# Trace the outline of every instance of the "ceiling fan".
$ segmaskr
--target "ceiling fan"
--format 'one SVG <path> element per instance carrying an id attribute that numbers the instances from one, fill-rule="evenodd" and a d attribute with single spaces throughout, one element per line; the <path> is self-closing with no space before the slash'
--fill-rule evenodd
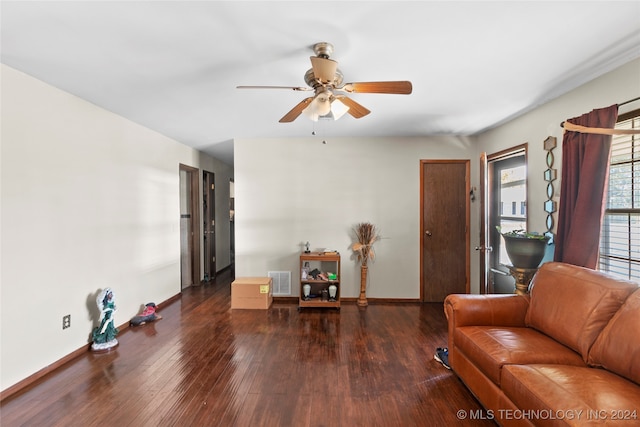
<path id="1" fill-rule="evenodd" d="M 412 85 L 410 81 L 353 82 L 343 84 L 343 74 L 338 68 L 338 63 L 329 58 L 333 51 L 333 45 L 323 41 L 314 45 L 313 50 L 316 55 L 310 57 L 312 67 L 306 73 L 304 77 L 308 87 L 268 86 L 237 86 L 238 89 L 284 89 L 298 91 L 315 91 L 314 96 L 305 98 L 278 121 L 282 123 L 292 122 L 302 113 L 306 114 L 311 120 L 316 121 L 320 118 L 330 118 L 337 120 L 347 112 L 356 119 L 369 115 L 370 110 L 343 94 L 339 93 L 370 93 L 393 94 L 412 94 Z"/>

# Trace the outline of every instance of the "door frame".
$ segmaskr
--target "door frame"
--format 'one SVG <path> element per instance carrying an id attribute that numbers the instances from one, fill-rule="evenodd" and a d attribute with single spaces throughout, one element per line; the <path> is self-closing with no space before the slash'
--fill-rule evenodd
<path id="1" fill-rule="evenodd" d="M 480 159 L 480 235 L 479 237 L 480 245 L 474 249 L 479 250 L 480 264 L 479 294 L 489 294 L 489 287 L 490 279 L 489 275 L 490 267 L 490 260 L 487 253 L 493 250 L 490 244 L 488 231 L 489 203 L 489 197 L 488 156 L 486 152 L 482 152 Z"/>
<path id="2" fill-rule="evenodd" d="M 192 274 L 192 286 L 201 284 L 200 275 L 201 271 L 200 254 L 200 207 L 199 202 L 200 198 L 199 175 L 199 169 L 179 163 L 179 171 L 186 171 L 189 178 L 188 187 L 191 198 L 191 222 L 192 232 L 188 242 L 191 255 L 190 261 Z M 182 292 L 182 273 L 181 271 L 180 288 Z M 181 249 L 181 258 L 182 256 L 182 245 L 180 245 Z"/>
<path id="3" fill-rule="evenodd" d="M 230 228 L 229 232 L 230 236 L 229 243 L 230 268 L 233 276 L 235 273 L 235 185 L 234 178 L 230 178 L 229 183 L 229 195 L 230 193 L 229 202 L 229 224 Z"/>
<path id="4" fill-rule="evenodd" d="M 419 283 L 420 291 L 420 302 L 424 302 L 424 268 L 423 264 L 424 254 L 424 249 L 423 238 L 426 232 L 424 220 L 424 164 L 441 164 L 446 163 L 465 164 L 465 192 L 469 197 L 466 196 L 465 207 L 465 283 L 466 294 L 470 293 L 470 201 L 470 194 L 471 189 L 470 178 L 470 159 L 446 159 L 430 160 L 420 159 L 420 234 L 419 238 L 420 246 L 420 279 Z"/>
<path id="5" fill-rule="evenodd" d="M 203 169 L 202 174 L 203 191 L 202 198 L 203 202 L 202 206 L 203 218 L 202 224 L 203 224 L 203 264 L 205 276 L 208 272 L 208 279 L 211 280 L 215 279 L 217 273 L 216 269 L 217 264 L 216 253 L 216 220 L 215 185 L 215 173 Z"/>
<path id="6" fill-rule="evenodd" d="M 497 161 L 504 160 L 523 151 L 525 164 L 527 167 L 527 184 L 526 189 L 527 211 L 527 226 L 529 217 L 529 189 L 528 180 L 529 176 L 528 163 L 528 143 L 524 143 L 500 151 L 492 154 L 482 153 L 480 161 L 481 165 L 481 178 L 480 191 L 481 195 L 480 226 L 480 238 L 481 246 L 478 247 L 480 259 L 480 294 L 490 294 L 494 292 L 491 268 L 493 252 L 497 247 L 491 240 L 491 232 L 489 229 L 491 222 L 491 200 L 493 184 L 492 169 L 492 163 Z"/>

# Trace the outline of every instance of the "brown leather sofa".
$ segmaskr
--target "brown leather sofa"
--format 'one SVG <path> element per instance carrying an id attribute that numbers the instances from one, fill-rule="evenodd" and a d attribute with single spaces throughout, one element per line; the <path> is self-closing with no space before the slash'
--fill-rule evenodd
<path id="1" fill-rule="evenodd" d="M 529 295 L 450 295 L 445 299 L 444 308 L 448 323 L 449 365 L 485 408 L 481 413 L 461 411 L 459 418 L 489 418 L 504 426 L 568 426 L 601 425 L 640 426 L 640 291 L 637 283 L 618 279 L 593 270 L 562 263 L 552 262 L 543 265 L 533 278 Z"/>

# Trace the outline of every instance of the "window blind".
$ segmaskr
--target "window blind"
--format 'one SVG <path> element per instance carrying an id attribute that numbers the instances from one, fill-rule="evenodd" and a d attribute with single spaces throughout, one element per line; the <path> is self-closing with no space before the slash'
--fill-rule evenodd
<path id="1" fill-rule="evenodd" d="M 600 241 L 599 269 L 620 277 L 640 281 L 640 136 L 631 134 L 613 136 L 612 145 L 607 200 Z M 619 118 L 616 129 L 640 129 L 640 109 Z"/>

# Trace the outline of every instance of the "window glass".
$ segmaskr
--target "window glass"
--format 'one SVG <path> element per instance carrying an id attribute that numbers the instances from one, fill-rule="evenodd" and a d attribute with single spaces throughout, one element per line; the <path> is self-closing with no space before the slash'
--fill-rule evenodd
<path id="1" fill-rule="evenodd" d="M 508 214 L 501 208 L 499 223 L 502 232 L 506 232 L 521 229 L 526 230 L 526 210 L 522 209 L 518 210 L 516 206 L 525 206 L 526 200 L 526 166 L 522 164 L 518 166 L 502 169 L 500 175 L 500 194 L 501 206 L 505 205 L 510 206 Z M 510 264 L 503 242 L 501 240 L 500 249 L 499 262 L 502 264 Z M 524 155 L 521 160 L 524 161 Z"/>
<path id="2" fill-rule="evenodd" d="M 636 135 L 614 135 L 612 141 L 611 160 L 607 193 L 607 200 L 600 242 L 599 269 L 606 272 L 625 278 L 640 281 L 640 137 Z M 640 110 L 620 118 L 616 128 L 625 129 L 640 129 Z"/>

